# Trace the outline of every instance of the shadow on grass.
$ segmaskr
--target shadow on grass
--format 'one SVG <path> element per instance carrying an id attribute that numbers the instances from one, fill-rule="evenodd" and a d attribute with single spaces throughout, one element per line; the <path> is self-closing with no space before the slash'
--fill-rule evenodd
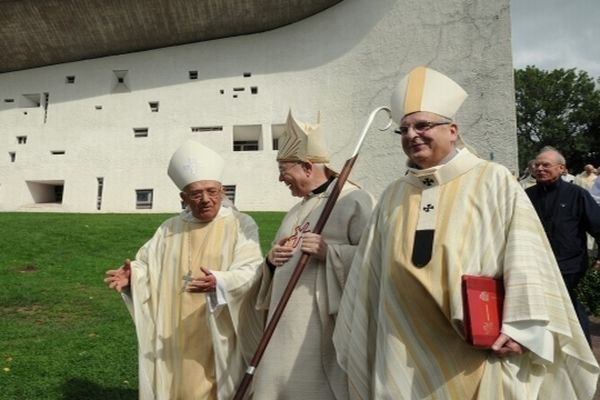
<path id="1" fill-rule="evenodd" d="M 63 384 L 63 400 L 137 400 L 138 396 L 138 391 L 134 389 L 111 387 L 104 387 L 94 382 L 82 379 L 71 379 Z"/>

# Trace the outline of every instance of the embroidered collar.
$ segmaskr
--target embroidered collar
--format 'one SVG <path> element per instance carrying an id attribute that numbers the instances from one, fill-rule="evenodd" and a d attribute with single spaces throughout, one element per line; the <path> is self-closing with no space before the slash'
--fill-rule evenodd
<path id="1" fill-rule="evenodd" d="M 407 174 L 404 178 L 408 183 L 421 189 L 421 196 L 419 208 L 419 213 L 413 246 L 412 263 L 418 267 L 424 267 L 431 259 L 433 248 L 434 236 L 437 219 L 437 211 L 440 200 L 440 186 L 460 176 L 473 168 L 480 163 L 485 161 L 470 153 L 467 149 L 461 149 L 454 157 L 445 164 L 423 170 L 415 169 L 409 169 Z"/>

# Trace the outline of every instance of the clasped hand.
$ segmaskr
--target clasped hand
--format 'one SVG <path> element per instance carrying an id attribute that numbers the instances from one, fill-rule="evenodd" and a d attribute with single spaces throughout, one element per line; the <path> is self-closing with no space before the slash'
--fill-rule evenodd
<path id="1" fill-rule="evenodd" d="M 209 270 L 203 267 L 200 268 L 205 275 L 204 276 L 192 279 L 188 285 L 186 289 L 187 292 L 197 293 L 199 292 L 203 293 L 208 292 L 214 292 L 216 289 L 216 278 L 214 274 Z"/>
<path id="2" fill-rule="evenodd" d="M 300 250 L 322 261 L 326 260 L 327 250 L 327 244 L 321 235 L 310 232 L 306 232 L 302 234 L 301 239 Z M 288 244 L 288 238 L 284 238 L 272 247 L 267 256 L 268 262 L 277 267 L 282 267 L 292 256 L 295 248 Z"/>

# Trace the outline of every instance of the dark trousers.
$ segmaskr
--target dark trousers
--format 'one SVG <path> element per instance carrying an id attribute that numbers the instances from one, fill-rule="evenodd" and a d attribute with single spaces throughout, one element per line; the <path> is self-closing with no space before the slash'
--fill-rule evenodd
<path id="1" fill-rule="evenodd" d="M 583 305 L 578 301 L 575 290 L 582 277 L 582 274 L 563 274 L 562 276 L 563 278 L 576 313 L 584 334 L 591 347 L 591 340 L 589 326 L 589 321 L 588 316 Z"/>

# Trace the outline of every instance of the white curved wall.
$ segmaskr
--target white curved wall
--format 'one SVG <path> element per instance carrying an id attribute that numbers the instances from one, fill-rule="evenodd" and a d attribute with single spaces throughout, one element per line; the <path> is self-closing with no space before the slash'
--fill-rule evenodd
<path id="1" fill-rule="evenodd" d="M 454 0 L 446 1 L 346 0 L 324 12 L 294 24 L 263 33 L 9 73 L 0 74 L 0 211 L 126 212 L 173 212 L 180 209 L 178 191 L 166 175 L 167 163 L 174 149 L 191 136 L 220 152 L 228 163 L 224 184 L 236 186 L 236 205 L 243 210 L 286 210 L 296 201 L 278 180 L 275 153 L 271 148 L 271 124 L 283 124 L 290 106 L 298 119 L 315 123 L 318 111 L 333 155 L 332 165 L 339 170 L 354 148 L 355 141 L 370 111 L 379 105 L 387 105 L 393 85 L 416 65 L 427 65 L 455 79 L 470 95 L 458 115 L 463 137 L 486 158 L 493 158 L 513 170 L 517 164 L 513 77 L 508 0 L 489 2 Z M 376 195 L 404 171 L 405 160 L 397 135 L 372 129 L 350 178 Z M 233 152 L 232 148 L 233 129 L 240 125 L 262 125 L 262 151 Z M 36 203 L 32 181 L 64 186 L 62 204 Z M 153 209 L 136 210 L 135 189 L 154 189 Z M 124 80 L 131 91 L 114 94 L 115 70 L 128 70 Z M 101 211 L 96 210 L 97 177 L 104 178 Z M 191 133 L 193 126 L 223 126 L 222 131 Z M 134 138 L 133 128 L 148 127 L 148 137 Z M 31 107 L 31 94 L 40 94 L 40 107 Z M 148 102 L 159 101 L 159 112 L 151 112 Z M 189 80 L 189 70 L 198 70 L 198 80 Z M 27 136 L 26 144 L 18 144 L 17 136 Z M 76 76 L 73 85 L 65 82 L 66 76 Z M 45 112 L 44 92 L 50 95 Z M 50 151 L 65 151 L 64 155 L 53 155 Z M 251 87 L 259 88 L 257 94 L 251 94 Z M 12 163 L 10 153 L 16 153 Z"/>

